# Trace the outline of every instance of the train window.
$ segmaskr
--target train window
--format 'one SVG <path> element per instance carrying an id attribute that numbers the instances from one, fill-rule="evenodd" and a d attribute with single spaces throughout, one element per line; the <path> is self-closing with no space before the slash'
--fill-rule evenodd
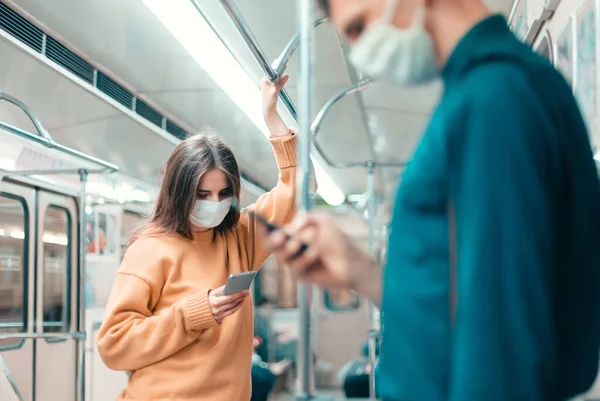
<path id="1" fill-rule="evenodd" d="M 70 305 L 69 299 L 70 289 L 71 257 L 71 221 L 69 212 L 65 209 L 54 206 L 48 206 L 44 217 L 43 240 L 43 322 L 44 332 L 68 332 L 70 315 L 69 311 Z"/>
<path id="2" fill-rule="evenodd" d="M 540 39 L 534 48 L 535 51 L 546 58 L 550 61 L 550 63 L 554 64 L 553 46 L 550 34 L 548 30 L 545 30 L 542 35 Z"/>
<path id="3" fill-rule="evenodd" d="M 327 309 L 333 311 L 345 311 L 354 310 L 358 308 L 360 303 L 358 295 L 352 291 L 340 289 L 333 289 L 329 290 L 324 290 L 324 304 Z"/>
<path id="4" fill-rule="evenodd" d="M 121 258 L 123 257 L 127 244 L 132 234 L 146 222 L 146 218 L 140 214 L 133 212 L 125 210 L 123 214 L 121 229 Z"/>
<path id="5" fill-rule="evenodd" d="M 26 332 L 26 301 L 27 293 L 26 288 L 27 278 L 27 215 L 24 200 L 11 196 L 0 194 L 0 332 Z M 17 347 L 21 344 L 23 340 L 0 340 L 0 350 Z"/>
<path id="6" fill-rule="evenodd" d="M 277 283 L 277 287 L 276 308 L 281 309 L 294 309 L 298 307 L 297 298 L 297 280 L 292 276 L 292 271 L 285 266 L 277 263 L 276 277 Z M 266 284 L 265 287 L 269 287 Z"/>

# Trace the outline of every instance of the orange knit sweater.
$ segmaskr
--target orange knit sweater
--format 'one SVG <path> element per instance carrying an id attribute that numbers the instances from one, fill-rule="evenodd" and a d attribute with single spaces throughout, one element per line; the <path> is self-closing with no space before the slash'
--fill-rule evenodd
<path id="1" fill-rule="evenodd" d="M 208 290 L 225 284 L 229 274 L 258 269 L 268 256 L 257 234 L 258 224 L 242 212 L 240 222 L 232 231 L 213 237 L 213 231 L 196 233 L 193 240 L 177 237 L 140 238 L 127 249 L 108 302 L 104 322 L 99 332 L 97 342 L 100 354 L 108 368 L 132 372 L 127 387 L 121 394 L 118 400 L 160 401 L 249 401 L 251 393 L 251 359 L 253 351 L 253 312 L 251 299 L 247 298 L 241 309 L 218 324 L 214 320 L 208 301 Z M 271 139 L 280 172 L 278 185 L 272 191 L 262 196 L 252 208 L 276 224 L 284 224 L 294 216 L 295 206 L 296 135 Z"/>

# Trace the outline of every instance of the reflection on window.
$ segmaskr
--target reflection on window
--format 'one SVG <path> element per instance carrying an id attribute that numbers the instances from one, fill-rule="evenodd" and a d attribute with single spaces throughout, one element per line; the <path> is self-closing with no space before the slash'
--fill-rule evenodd
<path id="1" fill-rule="evenodd" d="M 359 297 L 355 292 L 343 289 L 331 289 L 325 291 L 324 298 L 325 307 L 331 311 L 335 311 L 352 310 L 358 308 L 359 304 Z"/>
<path id="2" fill-rule="evenodd" d="M 24 202 L 16 198 L 0 195 L 0 332 L 25 332 L 25 282 L 26 256 L 26 218 Z M 0 340 L 0 349 L 17 345 L 20 340 Z"/>
<path id="3" fill-rule="evenodd" d="M 552 51 L 551 44 L 549 38 L 547 35 L 543 36 L 541 41 L 537 47 L 536 49 L 537 53 L 543 56 L 552 63 L 553 63 L 552 56 Z"/>
<path id="4" fill-rule="evenodd" d="M 292 273 L 291 269 L 277 263 L 277 296 L 276 307 L 282 309 L 297 308 L 297 282 Z"/>
<path id="5" fill-rule="evenodd" d="M 141 227 L 146 221 L 146 218 L 140 214 L 128 211 L 124 211 L 122 219 L 121 231 L 120 235 L 121 243 L 121 258 L 123 257 L 128 243 L 131 237 L 137 229 Z"/>
<path id="6" fill-rule="evenodd" d="M 50 206 L 46 211 L 44 218 L 43 240 L 43 320 L 44 332 L 68 332 L 69 318 L 69 295 L 70 291 L 69 280 L 71 262 L 70 257 L 70 217 L 66 209 Z"/>

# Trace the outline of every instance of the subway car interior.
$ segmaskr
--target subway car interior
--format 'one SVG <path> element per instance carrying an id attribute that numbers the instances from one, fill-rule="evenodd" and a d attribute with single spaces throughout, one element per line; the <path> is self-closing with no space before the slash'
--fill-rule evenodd
<path id="1" fill-rule="evenodd" d="M 127 384 L 129 372 L 109 370 L 99 355 L 96 342 L 111 288 L 131 234 L 144 224 L 157 198 L 164 165 L 172 150 L 191 133 L 214 132 L 233 148 L 242 170 L 242 206 L 249 206 L 277 183 L 276 164 L 261 113 L 259 83 L 263 77 L 275 82 L 286 73 L 291 78 L 279 97 L 278 111 L 287 125 L 306 137 L 319 186 L 317 195 L 300 194 L 299 207 L 329 210 L 346 233 L 381 261 L 385 261 L 390 207 L 403 172 L 440 96 L 442 83 L 400 90 L 365 76 L 348 62 L 348 48 L 314 1 L 305 0 L 0 0 L 0 351 L 0 401 L 113 401 Z M 344 399 L 347 376 L 362 376 L 368 393 L 375 394 L 372 367 L 377 363 L 381 321 L 378 309 L 353 292 L 318 289 L 297 283 L 289 270 L 271 257 L 262 265 L 251 290 L 256 331 L 260 329 L 260 364 L 276 377 L 269 400 L 293 400 L 298 388 L 309 388 L 324 399 Z M 596 92 L 600 0 L 488 0 L 489 7 L 505 16 L 515 35 L 546 57 L 572 81 L 592 74 L 589 87 Z M 600 398 L 600 388 L 594 387 L 583 399 Z"/>

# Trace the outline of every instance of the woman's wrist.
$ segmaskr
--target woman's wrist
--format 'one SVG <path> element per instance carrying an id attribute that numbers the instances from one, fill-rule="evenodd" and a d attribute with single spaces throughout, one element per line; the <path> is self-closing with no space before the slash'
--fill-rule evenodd
<path id="1" fill-rule="evenodd" d="M 263 117 L 265 120 L 266 121 L 279 117 L 279 114 L 276 107 L 271 109 L 265 110 L 263 112 Z"/>
<path id="2" fill-rule="evenodd" d="M 269 129 L 272 136 L 278 137 L 285 136 L 289 135 L 290 131 L 286 124 L 281 118 L 278 113 L 274 112 L 276 113 L 265 115 L 265 121 Z"/>

